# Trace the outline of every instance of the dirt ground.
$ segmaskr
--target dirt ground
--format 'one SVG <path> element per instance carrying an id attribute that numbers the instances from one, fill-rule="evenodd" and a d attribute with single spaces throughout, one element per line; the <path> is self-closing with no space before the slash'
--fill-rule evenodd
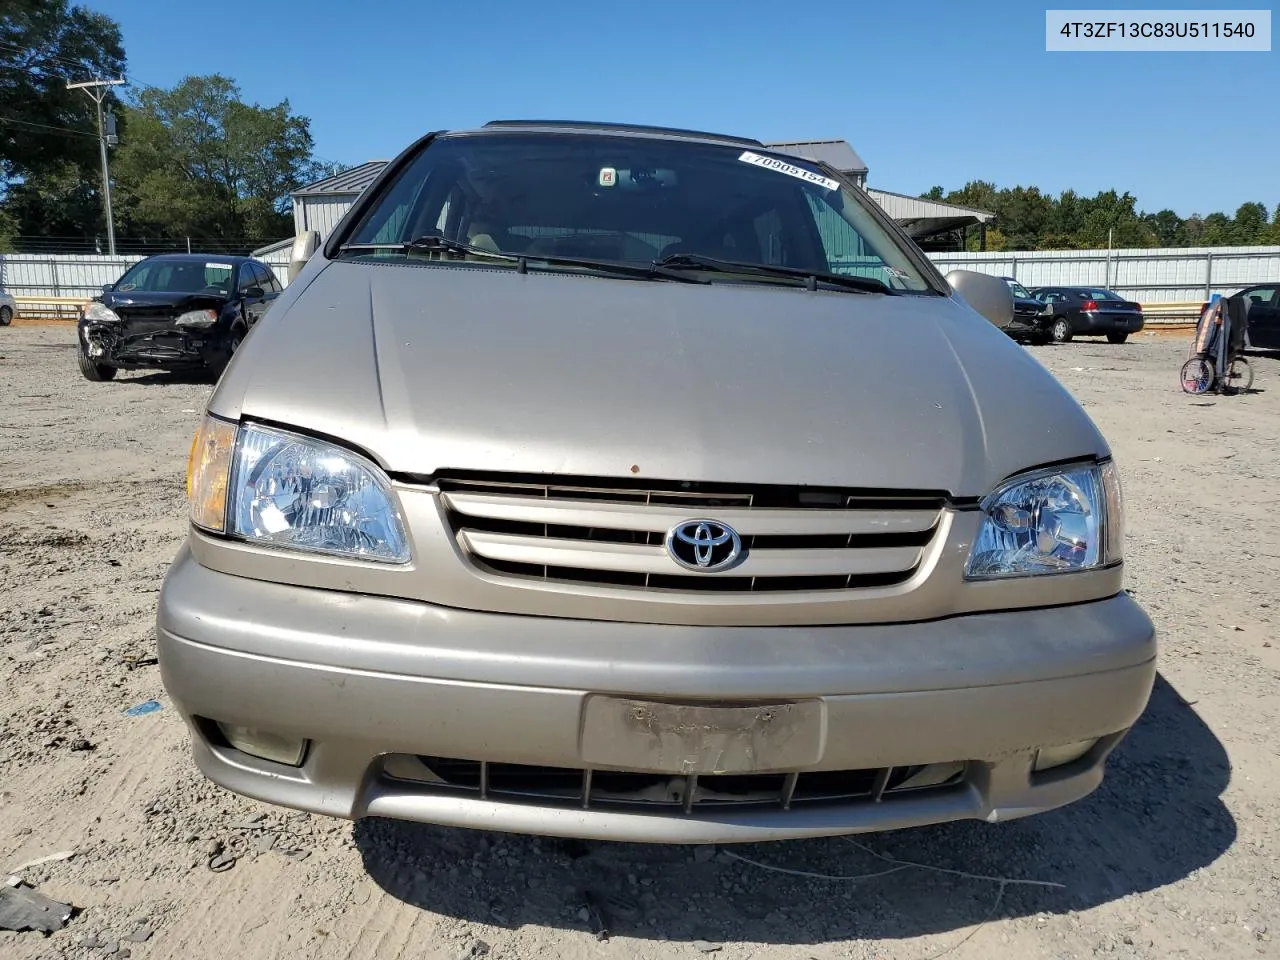
<path id="1" fill-rule="evenodd" d="M 1162 639 L 1161 677 L 1145 717 L 1115 757 L 1102 789 L 1063 811 L 1001 825 L 970 823 L 863 837 L 723 849 L 568 843 L 381 821 L 351 823 L 297 814 L 238 798 L 202 780 L 189 758 L 184 728 L 166 699 L 152 656 L 155 592 L 185 532 L 184 461 L 209 385 L 165 375 L 127 375 L 112 383 L 88 384 L 76 371 L 73 327 L 45 325 L 0 329 L 0 879 L 27 861 L 70 850 L 73 857 L 18 871 L 27 882 L 81 911 L 56 934 L 0 932 L 0 958 L 442 958 L 789 958 L 1056 958 L 1280 957 L 1280 642 L 1274 622 L 1280 597 L 1280 358 L 1255 358 L 1257 393 L 1239 397 L 1188 398 L 1176 382 L 1188 338 L 1143 336 L 1121 347 L 1091 340 L 1032 350 L 1088 408 L 1114 446 L 1128 493 L 1128 586 L 1157 622 Z M 597 941 L 583 891 L 604 902 L 613 936 Z M 237 858 L 224 873 L 208 869 L 210 852 L 221 847 Z M 154 698 L 162 709 L 131 717 L 127 709 Z M 924 865 L 894 870 L 886 855 Z"/>

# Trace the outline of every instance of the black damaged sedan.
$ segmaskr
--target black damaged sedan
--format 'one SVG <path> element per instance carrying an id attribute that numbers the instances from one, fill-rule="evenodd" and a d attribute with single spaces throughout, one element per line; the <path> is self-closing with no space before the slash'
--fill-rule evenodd
<path id="1" fill-rule="evenodd" d="M 219 374 L 246 334 L 281 291 L 280 283 L 267 265 L 251 258 L 193 254 L 167 254 L 149 257 L 133 265 L 116 283 L 105 286 L 102 296 L 87 305 L 79 322 L 78 363 L 83 376 L 92 381 L 110 380 L 119 369 L 187 370 L 202 369 Z"/>

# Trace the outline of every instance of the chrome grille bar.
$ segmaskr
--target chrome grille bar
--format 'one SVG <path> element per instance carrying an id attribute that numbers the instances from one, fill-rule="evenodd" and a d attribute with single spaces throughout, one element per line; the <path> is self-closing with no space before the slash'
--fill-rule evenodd
<path id="1" fill-rule="evenodd" d="M 682 575 L 688 572 L 675 563 L 662 546 L 598 541 L 555 539 L 467 530 L 458 533 L 459 543 L 471 554 L 489 560 L 553 567 L 652 574 Z M 922 550 L 912 547 L 800 549 L 763 549 L 750 552 L 742 563 L 722 572 L 703 573 L 698 576 L 734 576 L 739 577 L 860 575 L 911 570 L 918 564 Z"/>
<path id="2" fill-rule="evenodd" d="M 729 524 L 742 536 L 879 535 L 895 533 L 917 533 L 931 530 L 938 520 L 938 509 L 908 509 L 885 512 L 879 511 L 732 507 L 709 505 L 674 506 L 593 500 L 553 500 L 491 494 L 449 492 L 442 495 L 447 508 L 463 516 L 526 523 L 639 531 L 649 533 L 664 533 L 676 524 L 695 517 L 698 510 L 714 514 L 714 519 Z"/>

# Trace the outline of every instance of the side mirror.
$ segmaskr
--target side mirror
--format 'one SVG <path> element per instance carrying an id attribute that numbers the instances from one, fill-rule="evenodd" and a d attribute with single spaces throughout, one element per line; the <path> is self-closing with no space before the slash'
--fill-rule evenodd
<path id="1" fill-rule="evenodd" d="M 288 269 L 288 275 L 290 282 L 295 278 L 318 248 L 320 244 L 320 237 L 317 231 L 304 231 L 296 236 L 292 247 Z"/>
<path id="2" fill-rule="evenodd" d="M 262 299 L 265 295 L 263 288 L 257 286 L 253 286 L 245 289 L 244 296 L 249 299 Z"/>
<path id="3" fill-rule="evenodd" d="M 952 290 L 978 313 L 1002 330 L 1009 326 L 1013 319 L 1014 310 L 1012 293 L 1003 279 L 985 274 L 962 270 L 954 270 L 946 275 L 946 279 Z"/>
<path id="4" fill-rule="evenodd" d="M 102 293 L 109 293 L 113 291 L 115 287 L 115 283 L 110 283 L 102 285 Z"/>

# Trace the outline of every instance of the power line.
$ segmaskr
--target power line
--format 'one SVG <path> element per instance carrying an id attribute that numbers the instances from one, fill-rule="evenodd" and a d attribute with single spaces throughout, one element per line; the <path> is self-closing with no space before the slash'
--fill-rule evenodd
<path id="1" fill-rule="evenodd" d="M 71 135 L 90 137 L 97 138 L 94 134 L 74 129 L 69 127 L 49 125 L 36 122 L 22 120 L 16 118 L 0 116 L 0 122 L 6 122 Z"/>
<path id="2" fill-rule="evenodd" d="M 86 61 L 77 60 L 38 50 L 34 51 L 36 58 L 60 63 L 90 72 L 104 72 L 98 65 L 91 62 L 86 67 Z M 8 41 L 0 41 L 0 46 L 17 53 L 25 54 L 31 49 Z"/>

